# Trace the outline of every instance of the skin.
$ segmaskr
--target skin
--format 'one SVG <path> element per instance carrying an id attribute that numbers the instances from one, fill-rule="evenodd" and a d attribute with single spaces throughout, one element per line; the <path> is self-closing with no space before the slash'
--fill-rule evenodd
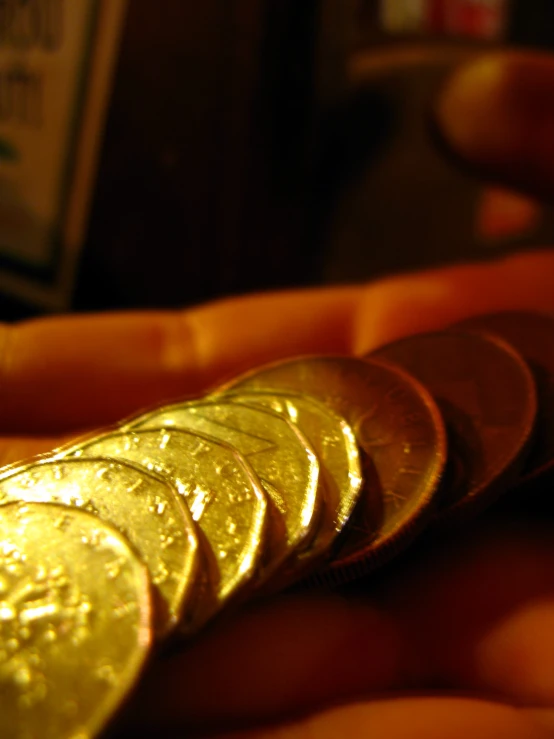
<path id="1" fill-rule="evenodd" d="M 386 575 L 347 594 L 282 596 L 243 608 L 205 631 L 185 650 L 154 662 L 124 717 L 121 736 L 183 737 L 196 735 L 291 739 L 331 739 L 348 736 L 423 739 L 546 739 L 554 734 L 554 521 L 524 516 L 513 518 L 493 511 L 466 531 L 421 548 Z M 80 432 L 116 421 L 142 407 L 201 391 L 253 365 L 301 353 L 362 353 L 401 336 L 441 328 L 470 315 L 502 309 L 554 310 L 554 252 L 543 250 L 484 264 L 442 269 L 350 287 L 258 295 L 216 302 L 186 311 L 44 318 L 0 328 L 0 461 L 5 464 L 47 449 Z M 554 197 L 554 60 L 547 56 L 493 56 L 458 73 L 437 103 L 436 117 L 446 142 L 466 164 L 530 193 Z"/>

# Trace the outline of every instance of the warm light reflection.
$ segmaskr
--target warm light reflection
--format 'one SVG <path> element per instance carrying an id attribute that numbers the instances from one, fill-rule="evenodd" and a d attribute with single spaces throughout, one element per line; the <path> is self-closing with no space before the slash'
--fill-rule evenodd
<path id="1" fill-rule="evenodd" d="M 493 41 L 502 38 L 506 29 L 509 9 L 508 0 L 380 0 L 380 19 L 383 29 L 393 34 L 415 33 L 473 38 L 485 41 Z"/>

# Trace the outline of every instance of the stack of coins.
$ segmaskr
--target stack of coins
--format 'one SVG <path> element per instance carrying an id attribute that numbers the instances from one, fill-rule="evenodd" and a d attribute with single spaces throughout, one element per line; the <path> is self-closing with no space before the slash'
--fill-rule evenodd
<path id="1" fill-rule="evenodd" d="M 152 409 L 106 430 L 27 462 L 0 469 L 0 736 L 8 738 L 95 736 L 104 729 L 137 681 L 145 664 L 161 644 L 191 638 L 207 623 L 248 598 L 261 597 L 297 583 L 336 586 L 367 574 L 405 549 L 422 531 L 466 523 L 503 493 L 544 479 L 554 468 L 554 318 L 521 312 L 478 317 L 440 333 L 414 336 L 383 347 L 365 358 L 336 356 L 295 358 L 251 371 L 203 397 Z"/>

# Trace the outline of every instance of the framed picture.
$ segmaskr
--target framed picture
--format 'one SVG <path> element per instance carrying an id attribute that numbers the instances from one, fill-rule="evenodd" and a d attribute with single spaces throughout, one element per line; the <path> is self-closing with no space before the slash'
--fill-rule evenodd
<path id="1" fill-rule="evenodd" d="M 7 0 L 0 5 L 0 291 L 46 309 L 56 310 L 66 308 L 71 300 L 76 263 L 83 239 L 104 115 L 109 97 L 112 70 L 125 8 L 125 0 L 29 0 L 25 3 Z"/>

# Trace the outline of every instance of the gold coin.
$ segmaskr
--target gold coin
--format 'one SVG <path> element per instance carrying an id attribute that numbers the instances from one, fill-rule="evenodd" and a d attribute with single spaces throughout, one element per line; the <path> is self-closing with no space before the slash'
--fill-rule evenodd
<path id="1" fill-rule="evenodd" d="M 239 451 L 255 471 L 270 499 L 270 527 L 266 559 L 260 566 L 260 581 L 267 579 L 277 571 L 295 550 L 308 545 L 315 533 L 321 508 L 319 481 L 319 464 L 314 452 L 305 438 L 296 427 L 280 415 L 268 410 L 220 400 L 208 400 L 172 405 L 159 409 L 130 421 L 129 426 L 137 430 L 162 426 L 186 429 L 222 440 Z"/>
<path id="2" fill-rule="evenodd" d="M 198 542 L 193 521 L 182 499 L 167 481 L 158 476 L 147 473 L 136 466 L 104 459 L 59 459 L 51 458 L 39 461 L 0 476 L 0 505 L 15 502 L 46 502 L 78 507 L 94 514 L 119 530 L 131 543 L 147 565 L 152 581 L 161 597 L 155 615 L 155 628 L 157 636 L 164 636 L 175 627 L 188 600 L 193 595 L 198 562 Z"/>
<path id="3" fill-rule="evenodd" d="M 136 681 L 147 656 L 151 642 L 150 621 L 151 616 L 150 587 L 147 571 L 119 532 L 93 515 L 74 508 L 50 504 L 11 504 L 0 507 L 0 735 L 5 739 L 73 739 L 96 736 L 105 726 Z"/>
<path id="4" fill-rule="evenodd" d="M 225 602 L 250 583 L 255 573 L 263 549 L 267 507 L 266 495 L 254 473 L 235 450 L 218 440 L 173 428 L 151 430 L 132 430 L 120 433 L 111 433 L 83 443 L 75 454 L 82 456 L 108 456 L 132 461 L 167 477 L 182 496 L 205 538 L 209 552 L 208 592 L 203 595 L 184 630 L 194 630 L 223 606 Z"/>
<path id="5" fill-rule="evenodd" d="M 444 466 L 446 455 L 446 436 L 441 416 L 430 394 L 406 373 L 383 363 L 347 357 L 322 356 L 292 359 L 263 367 L 237 378 L 222 390 L 234 392 L 248 392 L 259 389 L 307 394 L 318 399 L 346 419 L 353 429 L 361 452 L 364 471 L 364 491 L 354 516 L 340 541 L 331 563 L 317 576 L 320 583 L 338 584 L 362 575 L 386 561 L 403 548 L 416 536 L 434 512 L 435 496 Z"/>
<path id="6" fill-rule="evenodd" d="M 258 390 L 254 392 L 230 392 L 224 396 L 234 402 L 261 405 L 272 409 L 298 426 L 312 446 L 320 462 L 320 474 L 325 474 L 326 504 L 322 522 L 316 535 L 308 550 L 298 555 L 299 564 L 304 560 L 315 561 L 319 557 L 326 555 L 336 537 L 342 530 L 349 519 L 359 498 L 363 482 L 359 452 L 354 432 L 344 419 L 323 404 L 305 395 L 291 393 L 285 394 L 270 391 Z"/>

